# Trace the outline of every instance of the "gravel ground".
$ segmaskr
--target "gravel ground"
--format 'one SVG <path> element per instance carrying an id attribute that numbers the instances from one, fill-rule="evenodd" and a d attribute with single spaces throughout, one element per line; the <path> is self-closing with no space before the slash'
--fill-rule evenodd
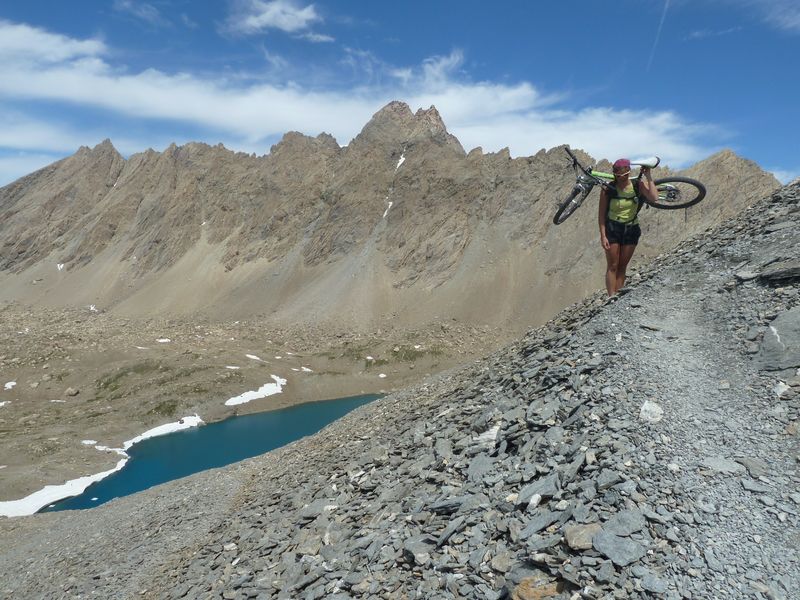
<path id="1" fill-rule="evenodd" d="M 798 418 L 800 411 L 800 256 L 800 183 L 766 199 L 753 210 L 662 257 L 613 300 L 594 295 L 500 352 L 354 411 L 315 436 L 238 465 L 178 481 L 86 511 L 0 521 L 0 592 L 11 597 L 280 598 L 669 598 L 797 598 L 800 587 L 799 541 L 800 520 Z"/>

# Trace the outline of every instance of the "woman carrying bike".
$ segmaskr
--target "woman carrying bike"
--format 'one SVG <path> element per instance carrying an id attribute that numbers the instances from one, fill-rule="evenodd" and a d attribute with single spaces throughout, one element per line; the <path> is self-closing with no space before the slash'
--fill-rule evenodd
<path id="1" fill-rule="evenodd" d="M 650 167 L 642 166 L 640 176 L 635 184 L 630 180 L 631 164 L 629 159 L 620 158 L 613 165 L 614 182 L 601 191 L 598 216 L 601 244 L 606 254 L 607 268 L 605 279 L 608 295 L 612 296 L 624 285 L 627 267 L 633 255 L 641 234 L 637 218 L 643 197 L 652 202 L 656 202 L 658 198 L 656 187 L 652 180 Z"/>

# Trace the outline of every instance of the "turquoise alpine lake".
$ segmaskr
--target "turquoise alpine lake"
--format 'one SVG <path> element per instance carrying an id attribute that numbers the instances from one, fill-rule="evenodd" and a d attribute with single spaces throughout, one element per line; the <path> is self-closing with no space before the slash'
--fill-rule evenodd
<path id="1" fill-rule="evenodd" d="M 130 458 L 123 469 L 90 486 L 80 495 L 62 500 L 43 508 L 41 512 L 92 508 L 116 498 L 135 493 L 156 485 L 208 469 L 220 467 L 267 452 L 314 433 L 356 408 L 377 399 L 380 395 L 364 395 L 331 400 L 307 403 L 271 411 L 234 417 L 221 421 L 147 439 L 132 446 L 127 452 Z"/>

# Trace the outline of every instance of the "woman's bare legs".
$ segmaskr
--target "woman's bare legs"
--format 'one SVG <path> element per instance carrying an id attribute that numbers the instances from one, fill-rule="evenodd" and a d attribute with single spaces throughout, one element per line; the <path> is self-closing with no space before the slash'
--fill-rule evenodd
<path id="1" fill-rule="evenodd" d="M 624 245 L 616 244 L 610 244 L 610 248 L 605 251 L 607 261 L 606 282 L 606 287 L 609 296 L 613 296 L 625 284 L 626 272 L 627 267 L 634 253 L 636 246 L 628 244 Z"/>
<path id="2" fill-rule="evenodd" d="M 626 270 L 636 248 L 636 245 L 629 244 L 620 246 L 619 262 L 617 268 L 617 276 L 615 293 L 624 286 L 626 278 Z"/>
<path id="3" fill-rule="evenodd" d="M 620 244 L 611 243 L 605 252 L 607 263 L 607 269 L 605 279 L 608 296 L 613 296 L 616 292 L 617 275 L 620 259 Z"/>

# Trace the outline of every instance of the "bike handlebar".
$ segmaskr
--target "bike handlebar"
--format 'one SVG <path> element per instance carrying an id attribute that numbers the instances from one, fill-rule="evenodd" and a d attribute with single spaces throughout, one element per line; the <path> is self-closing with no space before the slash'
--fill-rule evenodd
<path id="1" fill-rule="evenodd" d="M 593 177 L 590 171 L 585 168 L 579 161 L 575 155 L 568 147 L 564 147 L 565 150 L 572 160 L 573 164 L 573 167 L 578 168 L 585 174 L 588 176 Z"/>
<path id="2" fill-rule="evenodd" d="M 573 166 L 576 170 L 579 169 L 588 177 L 594 180 L 595 184 L 607 189 L 610 183 L 592 174 L 591 169 L 588 169 L 583 166 L 575 155 L 569 148 L 568 146 L 563 147 L 572 160 Z"/>

